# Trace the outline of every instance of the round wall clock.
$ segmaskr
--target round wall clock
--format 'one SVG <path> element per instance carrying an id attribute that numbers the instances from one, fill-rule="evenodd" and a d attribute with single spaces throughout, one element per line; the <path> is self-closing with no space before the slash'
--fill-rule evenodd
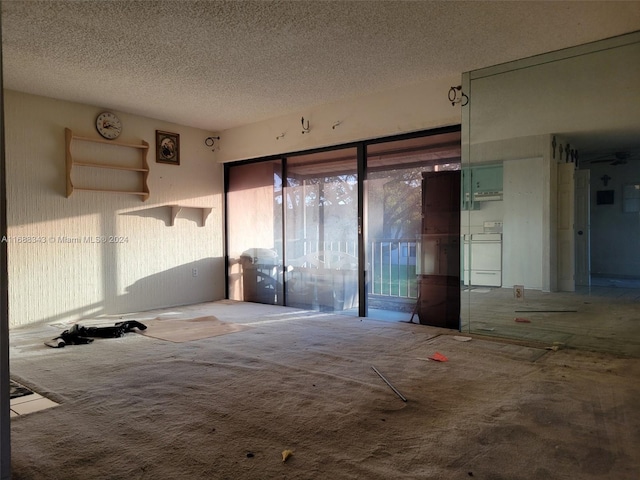
<path id="1" fill-rule="evenodd" d="M 104 112 L 99 114 L 96 120 L 96 128 L 100 135 L 107 139 L 113 139 L 117 138 L 120 134 L 122 130 L 122 126 L 121 122 L 118 117 L 114 114 L 110 112 Z"/>

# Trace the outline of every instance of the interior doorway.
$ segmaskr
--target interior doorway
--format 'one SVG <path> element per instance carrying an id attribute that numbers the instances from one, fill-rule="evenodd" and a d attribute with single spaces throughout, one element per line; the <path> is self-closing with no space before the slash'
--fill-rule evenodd
<path id="1" fill-rule="evenodd" d="M 591 236 L 590 215 L 590 170 L 575 170 L 575 227 L 574 231 L 575 237 L 575 286 L 588 287 L 591 285 L 591 253 L 590 240 Z"/>

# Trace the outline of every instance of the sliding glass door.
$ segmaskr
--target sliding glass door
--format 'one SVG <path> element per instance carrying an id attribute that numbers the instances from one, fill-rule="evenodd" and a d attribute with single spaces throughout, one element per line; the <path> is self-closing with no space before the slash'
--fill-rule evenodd
<path id="1" fill-rule="evenodd" d="M 278 160 L 234 166 L 228 169 L 227 199 L 228 292 L 229 299 L 269 304 L 283 305 L 283 279 L 282 220 L 282 160 Z"/>
<path id="2" fill-rule="evenodd" d="M 423 218 L 426 212 L 423 206 L 423 172 L 438 172 L 460 169 L 460 131 L 367 145 L 366 152 L 367 178 L 366 182 L 366 249 L 368 289 L 367 303 L 368 309 L 367 315 L 390 320 L 409 320 L 421 313 L 416 307 L 419 293 L 418 282 L 421 245 L 421 235 Z"/>
<path id="3" fill-rule="evenodd" d="M 286 305 L 315 310 L 358 315 L 358 195 L 357 148 L 349 148 L 289 157 L 286 164 L 285 211 L 285 235 Z"/>
<path id="4" fill-rule="evenodd" d="M 416 316 L 423 324 L 420 307 L 420 261 L 432 261 L 421 255 L 425 211 L 422 173 L 460 170 L 460 131 L 454 127 L 427 134 L 357 143 L 352 146 L 284 156 L 280 158 L 227 166 L 227 238 L 229 299 L 271 304 L 358 316 L 363 315 L 384 320 L 409 320 Z M 448 255 L 460 256 L 460 251 L 447 246 Z"/>

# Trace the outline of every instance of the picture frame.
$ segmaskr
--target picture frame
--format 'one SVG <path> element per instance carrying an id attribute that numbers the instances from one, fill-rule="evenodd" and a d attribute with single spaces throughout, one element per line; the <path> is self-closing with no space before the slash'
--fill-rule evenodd
<path id="1" fill-rule="evenodd" d="M 163 163 L 175 165 L 180 165 L 180 147 L 179 142 L 180 138 L 179 134 L 164 131 L 156 130 L 156 163 Z"/>
<path id="2" fill-rule="evenodd" d="M 614 198 L 615 190 L 600 190 L 596 192 L 596 205 L 611 205 L 615 203 Z"/>

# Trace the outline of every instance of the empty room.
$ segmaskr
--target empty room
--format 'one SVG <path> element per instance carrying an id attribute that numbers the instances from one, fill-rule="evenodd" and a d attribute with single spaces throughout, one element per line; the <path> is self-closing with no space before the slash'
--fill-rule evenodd
<path id="1" fill-rule="evenodd" d="M 2 50 L 0 194 L 0 479 L 24 479 L 601 479 L 636 480 L 640 469 L 640 127 L 640 3 L 608 1 L 501 2 L 497 1 L 18 1 L 1 1 Z"/>

